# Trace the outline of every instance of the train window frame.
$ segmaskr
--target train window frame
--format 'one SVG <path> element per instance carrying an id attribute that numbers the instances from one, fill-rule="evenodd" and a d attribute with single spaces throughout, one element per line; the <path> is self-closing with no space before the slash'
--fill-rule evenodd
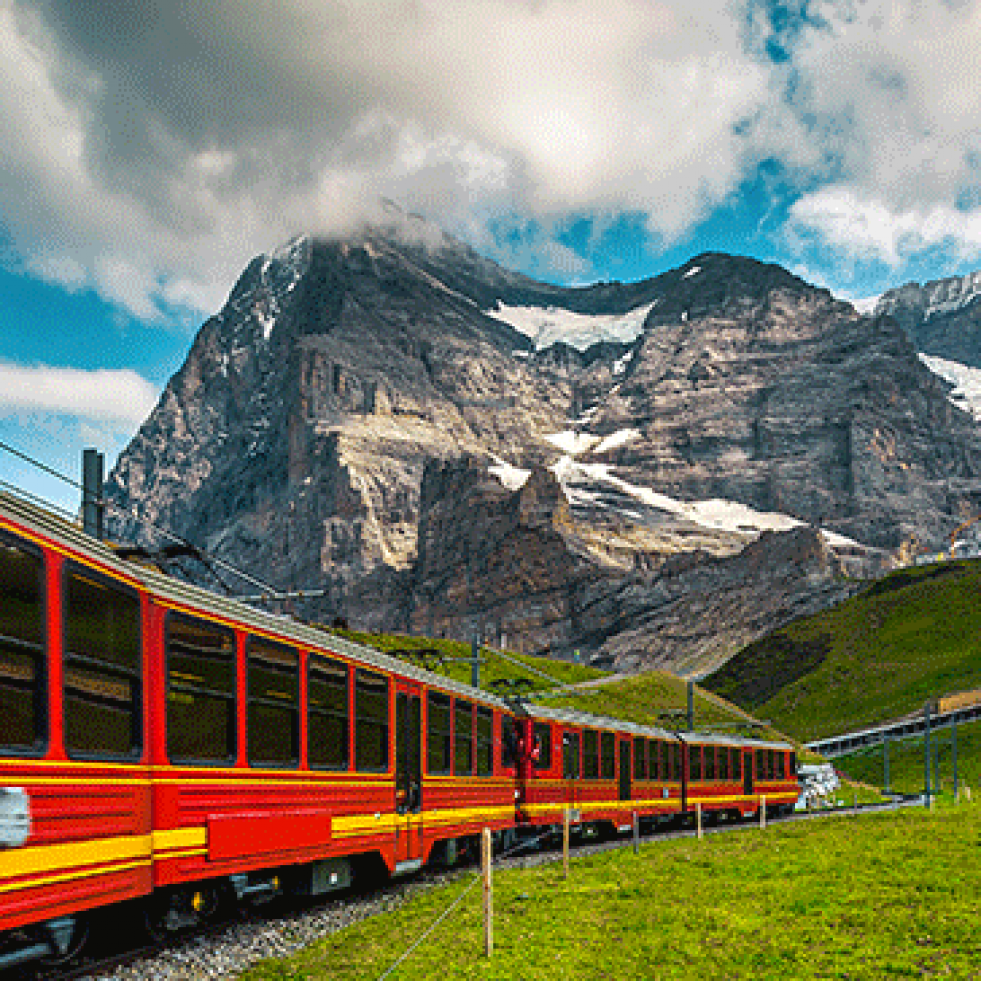
<path id="1" fill-rule="evenodd" d="M 301 743 L 300 666 L 300 652 L 297 646 L 250 633 L 245 640 L 246 752 L 246 758 L 250 767 L 260 769 L 292 770 L 299 768 Z M 264 696 L 257 696 L 253 691 L 254 648 L 261 645 L 268 645 L 270 653 L 277 652 L 293 656 L 292 672 L 274 670 L 276 674 L 290 675 L 295 688 L 291 703 L 287 705 Z M 291 724 L 291 755 L 287 757 L 265 759 L 253 752 L 253 731 L 262 729 L 265 723 L 253 714 L 253 709 L 262 706 L 278 712 L 290 712 Z"/>
<path id="2" fill-rule="evenodd" d="M 533 758 L 533 768 L 537 771 L 546 771 L 551 769 L 552 763 L 552 726 L 546 722 L 534 722 L 532 728 L 533 745 L 537 751 L 537 758 Z"/>
<path id="3" fill-rule="evenodd" d="M 239 651 L 237 634 L 232 627 L 203 615 L 170 609 L 166 615 L 164 628 L 165 692 L 165 734 L 166 756 L 171 763 L 190 766 L 213 767 L 235 765 L 238 759 L 238 711 L 240 696 L 238 671 Z M 180 680 L 176 685 L 172 680 L 173 653 L 172 648 L 172 634 L 174 623 L 186 622 L 203 626 L 232 641 L 227 660 L 231 666 L 230 678 L 231 682 L 230 695 L 227 690 L 191 686 Z M 172 749 L 171 730 L 173 695 L 187 695 L 191 689 L 202 694 L 207 698 L 228 703 L 228 715 L 225 742 L 230 752 L 224 756 L 204 757 L 174 753 Z"/>
<path id="4" fill-rule="evenodd" d="M 617 765 L 618 765 L 616 736 L 613 732 L 601 731 L 600 738 L 600 764 L 601 780 L 615 780 L 617 776 Z"/>
<path id="5" fill-rule="evenodd" d="M 727 746 L 720 746 L 718 750 L 717 767 L 719 780 L 728 782 L 731 778 L 731 747 Z"/>
<path id="6" fill-rule="evenodd" d="M 351 666 L 346 662 L 314 651 L 307 654 L 306 672 L 307 692 L 306 719 L 307 745 L 307 765 L 310 770 L 342 772 L 350 771 L 353 763 L 351 749 L 351 715 L 352 675 Z M 340 742 L 341 762 L 325 762 L 323 758 L 314 759 L 312 734 L 314 729 L 313 720 L 315 716 L 329 720 L 325 728 L 329 731 L 331 721 L 335 723 L 339 720 L 342 738 Z M 321 708 L 314 704 L 310 696 L 314 688 L 314 675 L 321 671 L 324 677 L 328 677 L 330 672 L 343 675 L 344 681 L 343 687 L 326 682 L 316 682 L 343 691 L 343 713 L 338 713 L 336 708 Z"/>
<path id="7" fill-rule="evenodd" d="M 712 781 L 716 779 L 716 747 L 713 745 L 703 745 L 703 779 L 707 781 Z"/>
<path id="8" fill-rule="evenodd" d="M 583 778 L 589 780 L 596 780 L 600 778 L 600 735 L 598 730 L 590 728 L 584 728 L 582 732 L 582 755 L 583 763 L 582 772 Z"/>
<path id="9" fill-rule="evenodd" d="M 6 529 L 0 528 L 0 547 L 15 550 L 35 563 L 37 576 L 37 612 L 40 640 L 36 641 L 4 634 L 0 643 L 6 642 L 16 650 L 11 652 L 14 664 L 23 658 L 33 660 L 30 668 L 33 672 L 30 701 L 34 740 L 30 743 L 0 743 L 0 751 L 4 756 L 36 758 L 45 756 L 50 748 L 50 736 L 51 726 L 49 702 L 50 672 L 49 600 L 47 588 L 48 558 L 44 550 L 32 542 Z"/>
<path id="10" fill-rule="evenodd" d="M 491 708 L 478 703 L 475 707 L 474 716 L 474 771 L 476 776 L 481 777 L 494 776 L 494 713 Z"/>
<path id="11" fill-rule="evenodd" d="M 693 782 L 703 780 L 702 757 L 702 746 L 699 744 L 689 744 L 688 763 L 688 779 Z"/>
<path id="12" fill-rule="evenodd" d="M 563 730 L 562 740 L 563 780 L 577 780 L 581 778 L 582 772 L 581 739 L 580 732 L 572 729 Z"/>
<path id="13" fill-rule="evenodd" d="M 500 715 L 500 730 L 501 738 L 500 765 L 502 769 L 513 770 L 518 767 L 518 755 L 519 727 L 517 718 L 509 713 L 503 711 Z"/>
<path id="14" fill-rule="evenodd" d="M 647 739 L 648 775 L 650 780 L 662 780 L 662 765 L 661 740 L 653 739 Z"/>
<path id="15" fill-rule="evenodd" d="M 140 590 L 130 583 L 114 577 L 69 557 L 62 565 L 60 579 L 62 654 L 61 707 L 64 749 L 67 759 L 93 761 L 128 761 L 142 759 L 144 747 L 145 697 L 146 684 L 144 662 L 144 626 L 143 603 Z M 98 656 L 104 652 L 74 650 L 73 627 L 82 619 L 71 609 L 73 582 L 84 583 L 86 589 L 94 588 L 116 597 L 114 602 L 125 603 L 132 618 L 128 626 L 133 646 L 131 662 L 126 664 L 111 656 Z M 129 745 L 127 749 L 112 749 L 80 745 L 73 742 L 73 707 L 76 702 L 83 704 L 111 700 L 108 694 L 99 695 L 98 689 L 111 687 L 114 681 L 128 685 L 129 689 L 124 711 L 128 717 Z M 71 695 L 73 672 L 87 681 L 90 691 L 75 698 Z M 78 731 L 91 732 L 93 728 L 91 721 L 78 727 Z"/>
<path id="16" fill-rule="evenodd" d="M 426 701 L 426 773 L 432 775 L 452 775 L 453 761 L 452 712 L 452 699 L 450 695 L 434 690 L 428 690 Z M 445 729 L 435 725 L 435 719 L 440 716 L 432 711 L 435 705 L 441 712 L 445 709 Z M 441 756 L 445 766 L 435 768 L 432 763 L 440 761 L 433 754 L 437 744 L 441 749 Z"/>
<path id="17" fill-rule="evenodd" d="M 648 751 L 647 740 L 642 737 L 634 737 L 633 740 L 633 779 L 638 780 L 648 780 Z"/>
<path id="18" fill-rule="evenodd" d="M 354 673 L 354 767 L 356 772 L 373 773 L 388 773 L 392 763 L 391 743 L 392 727 L 391 723 L 392 685 L 390 677 L 383 673 L 358 666 Z M 376 696 L 377 692 L 368 692 L 371 686 L 384 687 L 384 711 L 380 713 L 366 713 L 362 711 L 362 696 L 369 694 Z M 372 757 L 361 756 L 371 741 L 364 737 L 377 731 L 376 745 L 382 752 L 375 763 L 370 762 Z"/>
<path id="19" fill-rule="evenodd" d="M 453 748 L 452 759 L 454 776 L 472 776 L 474 772 L 475 755 L 474 750 L 474 703 L 468 700 L 460 698 L 454 698 L 453 711 Z M 466 725 L 460 725 L 466 718 Z"/>

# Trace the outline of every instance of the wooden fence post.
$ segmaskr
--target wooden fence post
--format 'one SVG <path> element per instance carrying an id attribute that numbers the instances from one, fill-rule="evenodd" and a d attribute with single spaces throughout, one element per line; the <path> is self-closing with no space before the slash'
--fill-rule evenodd
<path id="1" fill-rule="evenodd" d="M 490 957 L 493 951 L 493 891 L 491 867 L 492 863 L 492 845 L 491 832 L 489 828 L 483 828 L 481 842 L 481 855 L 483 886 L 484 940 L 485 956 Z"/>
<path id="2" fill-rule="evenodd" d="M 761 795 L 760 800 L 759 816 L 760 820 L 760 829 L 766 829 L 766 795 Z"/>
<path id="3" fill-rule="evenodd" d="M 696 802 L 696 818 L 697 838 L 702 839 L 703 835 L 702 806 L 700 802 Z"/>
<path id="4" fill-rule="evenodd" d="M 637 811 L 633 811 L 633 825 L 632 829 L 633 835 L 633 850 L 635 855 L 639 853 L 639 841 L 640 837 L 639 826 L 639 816 Z"/>
<path id="5" fill-rule="evenodd" d="M 569 872 L 570 827 L 570 812 L 569 808 L 565 808 L 563 812 L 563 832 L 562 845 L 563 867 L 563 878 L 568 880 Z"/>

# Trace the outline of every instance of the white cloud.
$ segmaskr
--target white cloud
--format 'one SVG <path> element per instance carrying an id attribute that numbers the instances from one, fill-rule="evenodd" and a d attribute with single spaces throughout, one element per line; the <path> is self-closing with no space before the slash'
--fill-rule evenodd
<path id="1" fill-rule="evenodd" d="M 866 196 L 854 187 L 828 187 L 806 196 L 795 203 L 790 212 L 790 230 L 802 238 L 816 236 L 820 242 L 836 250 L 851 261 L 878 260 L 896 269 L 914 254 L 941 249 L 967 261 L 981 254 L 981 210 L 964 211 L 948 205 L 939 204 L 903 210 L 893 208 L 882 197 Z"/>
<path id="2" fill-rule="evenodd" d="M 792 209 L 792 231 L 812 240 L 818 249 L 827 244 L 847 262 L 879 261 L 895 269 L 912 257 L 939 250 L 964 262 L 981 260 L 981 74 L 977 69 L 977 52 L 981 47 L 981 4 L 976 0 L 866 0 L 858 5 L 849 0 L 825 0 L 811 7 L 786 69 L 788 100 L 823 160 L 809 172 L 810 190 Z"/>
<path id="3" fill-rule="evenodd" d="M 75 287 L 84 283 L 140 319 L 163 319 L 174 302 L 214 309 L 248 259 L 302 231 L 346 231 L 379 196 L 387 196 L 454 229 L 472 231 L 489 217 L 510 213 L 532 216 L 547 231 L 570 211 L 644 214 L 658 236 L 675 237 L 735 188 L 754 152 L 748 133 L 762 121 L 770 92 L 767 69 L 740 44 L 741 12 L 726 0 L 691 5 L 680 0 L 457 0 L 222 0 L 207 9 L 185 1 L 147 5 L 0 0 L 0 162 L 6 175 L 0 187 L 5 227 L 23 262 Z M 580 276 L 586 270 L 547 234 L 543 268 Z"/>
<path id="4" fill-rule="evenodd" d="M 0 362 L 0 416 L 34 413 L 72 416 L 85 421 L 97 431 L 104 432 L 106 424 L 122 424 L 134 427 L 141 425 L 157 403 L 158 391 L 149 383 L 132 370 L 89 370 L 36 366 L 29 367 Z"/>

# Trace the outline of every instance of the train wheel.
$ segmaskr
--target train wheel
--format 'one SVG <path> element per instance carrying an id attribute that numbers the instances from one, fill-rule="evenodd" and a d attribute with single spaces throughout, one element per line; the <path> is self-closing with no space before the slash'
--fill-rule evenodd
<path id="1" fill-rule="evenodd" d="M 159 942 L 186 930 L 197 928 L 214 919 L 222 908 L 222 893 L 220 887 L 214 884 L 200 884 L 196 886 L 178 888 L 161 893 L 152 897 L 144 908 L 144 920 L 146 929 L 151 938 Z"/>
<path id="2" fill-rule="evenodd" d="M 36 933 L 42 942 L 46 942 L 52 947 L 52 953 L 41 957 L 37 963 L 45 967 L 61 967 L 68 964 L 80 955 L 89 938 L 90 922 L 88 918 L 83 916 L 71 916 L 43 924 L 37 929 Z"/>

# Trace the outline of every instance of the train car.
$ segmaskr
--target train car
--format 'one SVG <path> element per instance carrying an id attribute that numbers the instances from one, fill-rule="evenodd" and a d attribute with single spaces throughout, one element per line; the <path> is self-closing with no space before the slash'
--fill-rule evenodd
<path id="1" fill-rule="evenodd" d="M 699 807 L 710 821 L 723 816 L 736 819 L 758 816 L 760 807 L 765 806 L 769 814 L 788 813 L 800 792 L 796 776 L 796 758 L 791 744 L 701 733 L 684 733 L 680 735 L 684 743 L 685 809 L 689 813 Z"/>
<path id="2" fill-rule="evenodd" d="M 531 749 L 520 772 L 517 820 L 525 828 L 561 824 L 564 810 L 570 810 L 573 826 L 611 832 L 631 829 L 635 812 L 645 823 L 676 816 L 684 810 L 680 745 L 677 739 L 667 731 L 585 713 L 536 705 L 525 705 L 522 738 Z"/>
<path id="3" fill-rule="evenodd" d="M 263 613 L 118 559 L 111 549 L 38 509 L 0 495 L 0 776 L 0 969 L 37 958 L 53 961 L 71 956 L 83 941 L 86 911 L 140 898 L 152 929 L 163 934 L 203 921 L 226 901 L 261 900 L 284 890 L 315 895 L 348 886 L 359 865 L 373 864 L 395 874 L 415 870 L 430 859 L 450 860 L 486 826 L 506 836 L 513 827 L 517 768 L 514 712 L 500 699 L 303 625 Z"/>
<path id="4" fill-rule="evenodd" d="M 281 892 L 316 896 L 344 888 L 361 872 L 407 873 L 429 862 L 452 864 L 488 826 L 505 843 L 521 830 L 560 824 L 568 807 L 579 827 L 615 830 L 690 813 L 694 800 L 751 814 L 765 795 L 767 809 L 792 807 L 797 795 L 793 755 L 784 743 L 746 742 L 733 757 L 733 741 L 670 732 L 575 712 L 508 702 L 303 624 L 259 611 L 128 562 L 72 525 L 8 494 L 0 498 L 0 970 L 38 959 L 57 964 L 81 949 L 90 912 L 124 903 L 141 911 L 153 933 L 166 934 L 203 922 L 227 904 L 263 900 Z M 697 745 L 701 778 L 688 772 Z"/>

